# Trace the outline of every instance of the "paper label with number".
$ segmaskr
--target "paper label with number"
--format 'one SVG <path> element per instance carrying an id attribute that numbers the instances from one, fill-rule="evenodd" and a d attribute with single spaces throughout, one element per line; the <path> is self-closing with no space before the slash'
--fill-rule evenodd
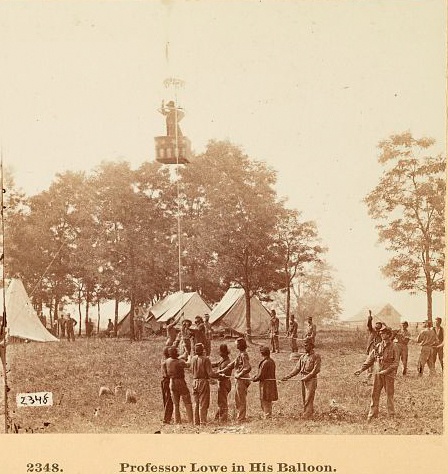
<path id="1" fill-rule="evenodd" d="M 32 393 L 21 393 L 17 394 L 16 398 L 17 406 L 20 407 L 24 407 L 47 406 L 53 406 L 53 397 L 52 392 L 34 392 Z"/>

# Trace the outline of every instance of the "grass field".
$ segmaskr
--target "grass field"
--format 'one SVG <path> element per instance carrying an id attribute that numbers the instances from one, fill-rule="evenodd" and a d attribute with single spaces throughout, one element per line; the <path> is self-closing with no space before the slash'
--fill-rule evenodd
<path id="1" fill-rule="evenodd" d="M 250 384 L 248 396 L 248 421 L 243 425 L 210 423 L 197 428 L 190 425 L 161 425 L 162 405 L 160 387 L 160 360 L 165 338 L 159 337 L 132 343 L 124 339 L 78 339 L 73 343 L 22 343 L 8 345 L 10 417 L 20 433 L 155 433 L 192 433 L 196 432 L 217 433 L 338 434 L 405 434 L 422 435 L 441 434 L 443 430 L 442 417 L 443 405 L 441 369 L 437 366 L 437 377 L 417 377 L 416 368 L 419 347 L 413 343 L 410 348 L 409 373 L 405 378 L 398 371 L 395 387 L 396 418 L 387 418 L 384 395 L 381 399 L 379 418 L 368 425 L 366 420 L 370 399 L 371 386 L 367 385 L 365 374 L 357 377 L 352 373 L 360 367 L 365 357 L 365 333 L 332 330 L 318 332 L 316 351 L 322 355 L 322 369 L 318 381 L 314 419 L 307 421 L 301 419 L 302 406 L 299 381 L 295 378 L 279 385 L 279 401 L 275 402 L 272 420 L 262 420 L 257 383 Z M 54 399 L 53 407 L 16 408 L 16 393 L 52 391 Z M 105 386 L 113 387 L 121 382 L 125 390 L 129 388 L 137 392 L 137 404 L 126 404 L 124 395 L 99 398 L 99 387 Z M 281 343 L 282 353 L 272 355 L 277 365 L 277 378 L 287 374 L 295 364 L 289 360 L 289 342 L 283 339 Z M 260 358 L 258 345 L 251 345 L 248 350 L 254 374 Z M 216 407 L 217 386 L 212 384 L 212 400 L 208 418 L 213 418 Z M 214 340 L 212 350 L 212 361 L 217 360 L 217 349 L 222 340 Z M 232 356 L 236 354 L 234 341 L 228 341 Z M 229 397 L 231 413 L 233 406 L 233 390 Z M 329 405 L 336 400 L 336 408 Z"/>

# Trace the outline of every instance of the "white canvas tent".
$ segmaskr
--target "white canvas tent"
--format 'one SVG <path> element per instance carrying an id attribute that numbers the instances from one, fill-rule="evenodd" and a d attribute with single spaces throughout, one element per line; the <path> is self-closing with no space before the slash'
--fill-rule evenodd
<path id="1" fill-rule="evenodd" d="M 223 298 L 214 308 L 210 315 L 210 322 L 215 329 L 229 329 L 237 333 L 242 334 L 246 334 L 246 306 L 244 289 L 240 288 L 229 288 Z M 270 322 L 270 315 L 268 311 L 261 303 L 255 295 L 250 300 L 251 318 L 251 334 L 254 336 L 264 336 L 269 332 Z"/>
<path id="2" fill-rule="evenodd" d="M 181 292 L 177 292 L 167 296 L 159 301 L 149 309 L 141 309 L 145 318 L 145 326 L 146 330 L 155 332 L 159 331 L 170 318 L 176 318 L 183 312 L 183 317 L 179 320 L 179 324 L 184 319 L 188 319 L 193 320 L 196 315 L 202 316 L 206 313 L 210 313 L 210 309 L 207 304 L 197 292 L 191 292 L 187 293 Z M 118 329 L 118 336 L 124 336 L 129 335 L 130 328 L 129 319 L 129 313 L 119 322 Z"/>
<path id="3" fill-rule="evenodd" d="M 34 309 L 21 280 L 19 279 L 12 279 L 7 288 L 5 297 L 7 320 L 7 328 L 9 336 L 17 338 L 40 342 L 58 342 L 59 340 L 48 331 L 43 325 L 39 319 Z M 1 298 L 1 304 L 3 308 L 3 298 Z"/>
<path id="4" fill-rule="evenodd" d="M 182 312 L 183 315 L 179 322 L 180 322 L 184 319 L 189 319 L 193 321 L 195 316 L 199 315 L 203 317 L 205 313 L 210 313 L 210 308 L 207 304 L 197 292 L 191 292 L 185 293 L 180 291 L 167 296 L 158 302 L 150 309 L 148 319 L 153 315 L 159 324 L 164 324 L 171 318 L 177 318 Z"/>

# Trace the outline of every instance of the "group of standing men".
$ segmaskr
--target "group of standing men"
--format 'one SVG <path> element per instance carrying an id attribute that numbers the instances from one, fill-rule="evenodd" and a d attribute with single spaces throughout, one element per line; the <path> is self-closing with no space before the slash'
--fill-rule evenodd
<path id="1" fill-rule="evenodd" d="M 252 369 L 247 352 L 247 341 L 240 337 L 236 341 L 237 356 L 231 361 L 227 344 L 219 345 L 219 360 L 212 363 L 209 357 L 211 346 L 207 345 L 207 316 L 204 322 L 200 316 L 195 317 L 195 325 L 183 322 L 179 334 L 175 329 L 175 325 L 183 315 L 176 320 L 170 320 L 167 325 L 167 339 L 161 366 L 162 379 L 161 384 L 164 409 L 163 423 L 171 423 L 174 414 L 174 423 L 181 423 L 180 405 L 181 399 L 184 404 L 188 421 L 197 425 L 207 423 L 208 410 L 210 405 L 210 382 L 216 379 L 218 384 L 216 420 L 220 422 L 227 422 L 229 417 L 228 398 L 231 388 L 231 377 L 234 377 L 234 397 L 236 416 L 236 421 L 240 423 L 247 420 L 247 393 L 251 382 L 258 382 L 261 407 L 264 417 L 269 419 L 272 415 L 272 404 L 278 397 L 275 361 L 270 356 L 271 352 L 268 346 L 260 346 L 261 360 L 258 365 L 258 370 L 255 376 L 250 375 Z M 321 361 L 320 356 L 314 352 L 314 340 L 309 338 L 305 340 L 305 353 L 301 354 L 294 369 L 280 380 L 285 381 L 300 374 L 302 386 L 303 416 L 306 420 L 312 417 L 314 409 L 314 398 L 317 385 L 317 375 L 320 371 Z M 186 368 L 191 369 L 193 401 L 185 379 Z M 195 351 L 191 356 L 191 346 Z M 276 344 L 276 352 L 280 351 Z M 272 318 L 276 317 L 274 311 Z M 273 339 L 271 333 L 271 344 Z"/>
<path id="2" fill-rule="evenodd" d="M 359 375 L 364 371 L 368 371 L 369 378 L 373 376 L 373 383 L 370 408 L 368 415 L 368 422 L 378 416 L 380 395 L 383 387 L 386 393 L 387 408 L 389 416 L 395 416 L 394 401 L 394 390 L 395 378 L 400 362 L 402 363 L 402 374 L 406 376 L 408 368 L 408 345 L 412 338 L 408 328 L 408 322 L 404 321 L 399 330 L 394 330 L 379 321 L 372 325 L 373 318 L 370 310 L 367 325 L 369 335 L 367 349 L 367 358 L 355 375 Z M 415 340 L 421 347 L 420 353 L 417 365 L 417 372 L 420 378 L 423 374 L 424 369 L 427 364 L 431 375 L 435 375 L 435 363 L 438 357 L 443 370 L 443 347 L 444 331 L 441 325 L 441 318 L 436 318 L 436 324 L 433 329 L 431 321 L 424 322 L 424 328 Z"/>
<path id="3" fill-rule="evenodd" d="M 298 342 L 305 342 L 309 340 L 314 344 L 317 330 L 315 325 L 311 316 L 307 318 L 303 338 L 298 338 L 298 330 L 299 328 L 298 323 L 295 319 L 294 315 L 292 314 L 289 319 L 289 323 L 286 337 L 290 339 L 291 352 L 297 353 L 299 348 Z M 270 329 L 270 335 L 271 349 L 273 353 L 280 353 L 279 336 L 280 322 L 275 310 L 271 310 Z"/>

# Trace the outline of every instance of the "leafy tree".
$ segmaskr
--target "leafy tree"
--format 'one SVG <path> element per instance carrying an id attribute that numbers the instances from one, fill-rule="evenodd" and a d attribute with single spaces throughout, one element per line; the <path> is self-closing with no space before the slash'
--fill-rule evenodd
<path id="1" fill-rule="evenodd" d="M 338 318 L 342 311 L 341 300 L 342 284 L 336 280 L 333 275 L 333 269 L 326 262 L 320 261 L 316 261 L 307 265 L 307 269 L 295 279 L 294 291 L 297 299 L 297 306 L 296 311 L 299 321 L 304 322 L 308 317 L 312 317 L 314 322 L 320 322 L 324 320 L 333 320 Z"/>
<path id="2" fill-rule="evenodd" d="M 392 288 L 398 291 L 406 290 L 411 292 L 422 291 L 426 293 L 428 320 L 432 321 L 432 296 L 434 291 L 442 291 L 444 287 L 444 213 L 446 182 L 445 176 L 446 160 L 444 156 L 431 154 L 429 149 L 436 143 L 432 138 L 414 138 L 410 132 L 392 135 L 379 143 L 379 161 L 385 168 L 379 183 L 368 195 L 365 199 L 370 216 L 378 222 L 377 226 L 379 239 L 393 255 L 389 262 L 382 269 L 385 276 L 390 279 Z"/>
<path id="3" fill-rule="evenodd" d="M 201 217 L 202 225 L 194 228 L 208 253 L 209 259 L 220 278 L 221 285 L 238 284 L 245 290 L 247 334 L 250 338 L 251 329 L 250 298 L 257 293 L 267 293 L 281 286 L 278 273 L 280 262 L 274 248 L 274 238 L 277 219 L 282 206 L 278 201 L 274 187 L 276 177 L 275 172 L 262 163 L 251 159 L 238 147 L 227 141 L 210 141 L 205 152 L 194 160 L 183 175 L 183 182 L 193 182 L 199 192 L 190 196 L 190 202 L 195 198 Z M 201 264 L 207 260 L 202 253 Z"/>
<path id="4" fill-rule="evenodd" d="M 157 164 L 145 164 L 136 171 L 131 170 L 129 163 L 124 162 L 103 163 L 97 171 L 94 183 L 97 195 L 96 200 L 96 214 L 101 230 L 99 234 L 99 246 L 102 250 L 101 265 L 105 293 L 116 299 L 116 307 L 120 299 L 128 300 L 131 304 L 130 315 L 131 340 L 135 339 L 133 321 L 134 309 L 137 305 L 148 301 L 154 296 L 170 289 L 174 269 L 167 263 L 173 260 L 170 254 L 172 231 L 175 228 L 169 205 L 170 199 L 166 196 L 172 192 L 168 172 Z M 116 328 L 118 315 L 116 310 L 115 323 Z"/>
<path id="5" fill-rule="evenodd" d="M 326 250 L 319 245 L 318 235 L 315 223 L 310 221 L 300 222 L 300 213 L 296 210 L 284 209 L 277 223 L 276 232 L 276 250 L 282 263 L 280 274 L 283 282 L 282 287 L 286 294 L 286 330 L 289 326 L 289 320 L 291 300 L 291 288 L 294 280 L 303 269 L 306 263 L 319 260 L 319 255 Z"/>

